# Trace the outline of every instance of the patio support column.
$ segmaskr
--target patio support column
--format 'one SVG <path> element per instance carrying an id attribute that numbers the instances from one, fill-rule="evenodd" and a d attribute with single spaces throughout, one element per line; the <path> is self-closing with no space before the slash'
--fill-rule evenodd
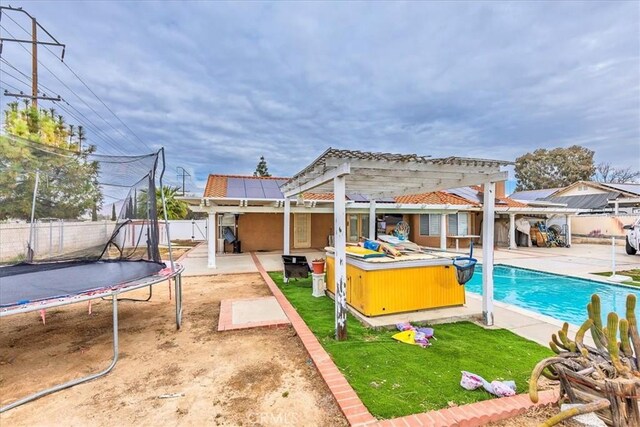
<path id="1" fill-rule="evenodd" d="M 447 246 L 447 240 L 446 236 L 447 232 L 447 220 L 448 216 L 446 213 L 442 213 L 441 215 L 441 219 L 440 244 L 440 249 L 442 250 L 446 250 Z"/>
<path id="2" fill-rule="evenodd" d="M 515 241 L 516 236 L 515 229 L 515 214 L 510 212 L 509 216 L 510 220 L 509 231 L 509 249 L 517 249 L 516 240 Z"/>
<path id="3" fill-rule="evenodd" d="M 571 233 L 572 235 L 571 226 L 571 216 L 567 214 L 566 216 L 565 214 L 566 228 L 566 246 L 569 247 L 571 246 Z"/>
<path id="4" fill-rule="evenodd" d="M 335 318 L 336 340 L 345 340 L 347 337 L 347 327 L 346 323 L 347 319 L 346 294 L 346 217 L 345 194 L 345 177 L 343 175 L 334 177 L 334 234 L 335 260 Z"/>
<path id="5" fill-rule="evenodd" d="M 494 291 L 493 286 L 494 248 L 494 232 L 495 188 L 495 182 L 484 183 L 483 217 L 482 232 L 482 300 L 483 321 L 485 325 L 490 326 L 494 325 L 493 302 Z"/>
<path id="6" fill-rule="evenodd" d="M 369 205 L 369 239 L 371 240 L 375 240 L 376 238 L 376 213 L 375 215 L 376 204 L 375 200 L 370 200 Z"/>
<path id="7" fill-rule="evenodd" d="M 207 233 L 208 245 L 208 259 L 207 268 L 216 268 L 216 245 L 217 241 L 216 224 L 216 212 L 214 211 L 208 213 Z"/>
<path id="8" fill-rule="evenodd" d="M 290 199 L 285 197 L 284 204 L 284 234 L 283 255 L 289 255 L 290 253 Z"/>

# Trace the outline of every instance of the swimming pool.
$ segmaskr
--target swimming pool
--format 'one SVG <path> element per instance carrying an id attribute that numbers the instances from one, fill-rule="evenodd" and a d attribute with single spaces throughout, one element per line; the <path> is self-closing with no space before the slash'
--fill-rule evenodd
<path id="1" fill-rule="evenodd" d="M 640 290 L 618 286 L 598 283 L 598 282 L 496 264 L 494 268 L 494 299 L 502 302 L 520 307 L 564 321 L 577 325 L 581 325 L 587 317 L 586 307 L 593 293 L 597 293 L 601 299 L 603 320 L 609 312 L 614 311 L 624 317 L 626 298 L 627 294 L 634 293 L 640 301 Z M 465 285 L 467 291 L 482 294 L 482 267 L 478 265 L 472 279 Z"/>

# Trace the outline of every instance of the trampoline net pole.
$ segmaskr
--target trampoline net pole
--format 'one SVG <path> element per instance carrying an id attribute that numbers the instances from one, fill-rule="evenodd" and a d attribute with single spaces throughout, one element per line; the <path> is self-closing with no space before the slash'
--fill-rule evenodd
<path id="1" fill-rule="evenodd" d="M 165 225 L 165 229 L 167 237 L 169 258 L 170 263 L 172 272 L 175 272 L 175 269 L 172 252 L 172 246 L 169 227 L 165 195 L 163 185 L 163 177 L 165 170 L 165 159 L 164 148 L 161 148 L 160 151 L 162 155 L 162 168 L 160 174 L 159 180 L 161 196 L 163 209 L 163 213 Z"/>

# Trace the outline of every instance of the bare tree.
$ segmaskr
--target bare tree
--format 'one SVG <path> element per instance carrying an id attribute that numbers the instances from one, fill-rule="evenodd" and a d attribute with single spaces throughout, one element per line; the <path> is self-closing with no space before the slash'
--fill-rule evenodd
<path id="1" fill-rule="evenodd" d="M 616 168 L 607 162 L 602 162 L 597 165 L 596 169 L 595 180 L 599 182 L 608 183 L 629 183 L 634 182 L 640 178 L 640 171 L 636 170 L 634 171 L 631 167 L 623 168 Z"/>

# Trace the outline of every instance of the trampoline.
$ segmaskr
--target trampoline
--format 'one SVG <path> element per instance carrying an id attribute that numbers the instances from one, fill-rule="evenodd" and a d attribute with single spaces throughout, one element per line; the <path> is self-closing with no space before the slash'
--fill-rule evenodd
<path id="1" fill-rule="evenodd" d="M 175 262 L 173 271 L 163 264 L 144 261 L 112 261 L 108 262 L 64 262 L 46 265 L 22 264 L 0 268 L 0 318 L 15 314 L 43 310 L 100 298 L 111 298 L 112 303 L 113 351 L 112 360 L 108 367 L 96 373 L 66 382 L 38 392 L 0 408 L 1 413 L 49 394 L 104 376 L 111 371 L 118 361 L 119 348 L 118 325 L 118 296 L 123 293 L 150 286 L 173 279 L 175 296 L 176 327 L 180 330 L 182 314 L 182 291 L 181 274 L 184 267 Z"/>
<path id="2" fill-rule="evenodd" d="M 16 137 L 0 135 L 0 166 L 8 164 L 15 173 L 16 181 L 11 193 L 0 200 L 9 210 L 11 217 L 22 219 L 26 223 L 25 232 L 13 231 L 3 235 L 0 250 L 0 318 L 40 310 L 44 322 L 44 310 L 85 301 L 89 303 L 98 298 L 112 301 L 113 354 L 111 362 L 105 369 L 37 392 L 0 408 L 3 412 L 52 393 L 104 376 L 112 370 L 118 361 L 118 305 L 123 301 L 147 301 L 151 299 L 153 285 L 167 281 L 175 288 L 175 320 L 177 329 L 181 328 L 182 308 L 182 266 L 173 262 L 164 193 L 156 185 L 156 169 L 161 165 L 158 185 L 161 189 L 164 170 L 164 150 L 140 156 L 100 156 L 87 152 L 73 153 Z M 162 261 L 159 245 L 158 214 L 164 216 L 169 262 Z M 3 157 L 3 144 L 19 147 L 30 156 L 30 163 Z M 120 294 L 149 287 L 149 298 L 143 299 L 119 298 Z M 30 214 L 19 210 L 20 202 L 31 201 Z M 102 215 L 112 219 L 100 222 L 96 219 L 100 208 L 107 212 Z M 85 219 L 93 209 L 92 222 Z M 39 181 L 45 179 L 39 190 Z M 58 221 L 52 228 L 52 219 Z"/>

